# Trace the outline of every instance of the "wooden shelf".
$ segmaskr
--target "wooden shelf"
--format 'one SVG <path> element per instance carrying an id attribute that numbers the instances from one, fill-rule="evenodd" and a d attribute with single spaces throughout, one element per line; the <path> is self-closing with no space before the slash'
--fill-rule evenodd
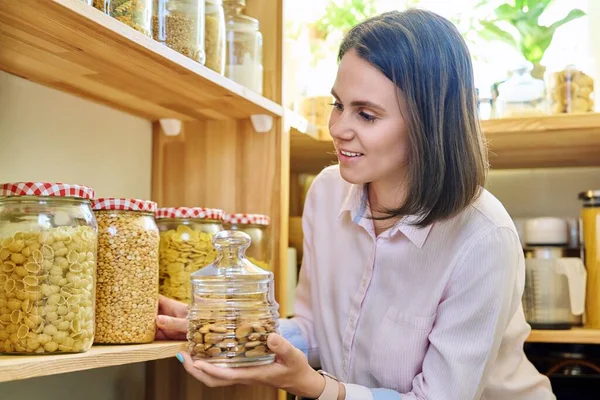
<path id="1" fill-rule="evenodd" d="M 23 78 L 117 108 L 148 119 L 175 118 L 183 120 L 245 118 L 255 114 L 283 116 L 283 107 L 263 97 L 140 33 L 79 0 L 33 0 L 29 1 L 3 1 L 0 10 L 0 69 Z"/>
<path id="2" fill-rule="evenodd" d="M 179 351 L 185 350 L 185 342 L 175 341 L 167 341 L 141 345 L 101 346 L 95 345 L 86 353 L 34 356 L 28 355 L 6 356 L 0 356 L 0 382 L 12 381 L 24 379 L 92 369 L 168 358 L 173 357 Z"/>
<path id="3" fill-rule="evenodd" d="M 526 342 L 539 343 L 559 343 L 582 344 L 600 344 L 600 329 L 574 328 L 570 330 L 533 330 Z"/>
<path id="4" fill-rule="evenodd" d="M 489 144 L 489 159 L 493 169 L 600 166 L 600 113 L 548 116 L 531 118 L 499 119 L 482 121 L 482 127 Z M 292 131 L 291 140 L 291 170 L 297 172 L 316 173 L 337 160 L 330 140 L 316 140 L 300 131 Z"/>

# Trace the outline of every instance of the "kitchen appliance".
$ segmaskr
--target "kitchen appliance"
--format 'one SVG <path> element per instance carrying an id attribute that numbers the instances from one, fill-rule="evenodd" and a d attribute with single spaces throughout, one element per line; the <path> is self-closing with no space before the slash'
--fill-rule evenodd
<path id="1" fill-rule="evenodd" d="M 585 305 L 586 269 L 581 259 L 574 257 L 566 257 L 568 249 L 568 229 L 566 220 L 557 218 L 547 217 L 527 220 L 525 227 L 525 236 L 527 241 L 525 251 L 526 276 L 523 306 L 527 322 L 535 329 L 569 329 L 573 326 L 582 325 L 582 316 L 584 312 Z"/>

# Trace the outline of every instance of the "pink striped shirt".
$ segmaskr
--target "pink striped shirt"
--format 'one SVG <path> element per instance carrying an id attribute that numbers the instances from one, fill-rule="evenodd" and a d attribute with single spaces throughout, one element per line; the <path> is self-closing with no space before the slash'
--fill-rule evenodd
<path id="1" fill-rule="evenodd" d="M 515 227 L 501 203 L 486 191 L 469 207 L 453 218 L 421 229 L 408 224 L 409 217 L 376 237 L 369 213 L 367 197 L 363 186 L 349 184 L 342 179 L 337 165 L 326 169 L 315 179 L 308 194 L 303 217 L 304 257 L 296 295 L 295 318 L 282 323 L 283 334 L 306 346 L 311 364 L 320 366 L 346 384 L 348 400 L 392 399 L 467 400 L 471 399 L 508 400 L 540 400 L 555 399 L 548 379 L 537 372 L 524 355 L 523 344 L 530 331 L 522 310 L 521 301 L 524 284 L 524 257 Z"/>

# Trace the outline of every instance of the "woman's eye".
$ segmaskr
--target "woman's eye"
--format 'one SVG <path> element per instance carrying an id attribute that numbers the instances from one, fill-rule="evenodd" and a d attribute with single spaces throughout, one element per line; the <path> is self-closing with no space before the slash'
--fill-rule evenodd
<path id="1" fill-rule="evenodd" d="M 342 112 L 343 110 L 343 106 L 342 104 L 338 102 L 333 102 L 335 103 L 331 103 L 331 104 L 333 107 L 334 108 L 338 111 Z"/>
<path id="2" fill-rule="evenodd" d="M 359 114 L 361 118 L 367 122 L 373 122 L 378 118 L 374 116 L 367 113 L 363 111 L 360 111 Z"/>

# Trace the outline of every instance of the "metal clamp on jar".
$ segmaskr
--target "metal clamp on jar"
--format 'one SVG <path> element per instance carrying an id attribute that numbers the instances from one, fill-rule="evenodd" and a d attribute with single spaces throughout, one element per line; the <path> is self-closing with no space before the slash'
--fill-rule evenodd
<path id="1" fill-rule="evenodd" d="M 258 267 L 245 258 L 245 252 L 251 241 L 248 235 L 239 231 L 222 231 L 214 236 L 213 243 L 218 253 L 217 260 L 212 264 L 192 274 L 193 302 L 188 312 L 189 326 L 188 336 L 190 353 L 194 359 L 203 359 L 208 362 L 225 367 L 237 367 L 261 365 L 272 363 L 275 358 L 266 343 L 269 334 L 278 330 L 279 307 L 274 297 L 274 283 L 273 274 Z"/>
<path id="2" fill-rule="evenodd" d="M 575 325 L 581 325 L 581 319 L 585 306 L 586 271 L 582 259 L 565 257 L 568 247 L 568 229 L 566 221 L 558 218 L 535 218 L 527 221 L 525 226 L 526 236 L 525 262 L 526 266 L 526 276 L 523 306 L 527 322 L 535 329 L 569 329 Z"/>

